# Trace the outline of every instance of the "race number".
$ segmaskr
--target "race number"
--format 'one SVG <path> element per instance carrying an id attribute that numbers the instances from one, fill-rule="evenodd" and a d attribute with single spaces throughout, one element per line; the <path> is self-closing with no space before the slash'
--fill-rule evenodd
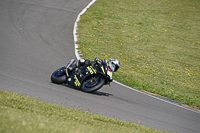
<path id="1" fill-rule="evenodd" d="M 76 86 L 80 86 L 81 85 L 76 75 L 74 75 L 74 83 Z"/>
<path id="2" fill-rule="evenodd" d="M 96 74 L 97 72 L 98 71 L 91 66 L 89 66 L 87 67 L 88 71 L 90 71 L 91 74 L 95 74 L 94 73 Z"/>

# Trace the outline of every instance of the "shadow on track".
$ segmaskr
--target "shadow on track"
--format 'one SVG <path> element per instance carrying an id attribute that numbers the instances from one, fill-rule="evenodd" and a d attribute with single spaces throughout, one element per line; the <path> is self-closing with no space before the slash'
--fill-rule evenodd
<path id="1" fill-rule="evenodd" d="M 89 94 L 97 95 L 100 96 L 113 96 L 113 94 L 103 92 L 99 91 L 94 91 L 96 92 L 87 93 Z M 71 86 L 67 84 L 57 84 L 55 85 L 59 85 L 67 87 L 71 89 L 72 89 L 76 90 L 81 91 L 81 90 Z M 53 82 L 50 83 L 55 84 Z M 84 92 L 86 93 L 88 92 Z M 82 92 L 83 92 L 83 91 L 82 90 Z"/>

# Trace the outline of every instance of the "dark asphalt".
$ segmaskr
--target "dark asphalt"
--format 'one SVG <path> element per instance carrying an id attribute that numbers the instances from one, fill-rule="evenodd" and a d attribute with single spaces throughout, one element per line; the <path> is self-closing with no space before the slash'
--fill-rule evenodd
<path id="1" fill-rule="evenodd" d="M 115 83 L 111 83 L 111 87 L 105 86 L 98 92 L 95 94 L 89 94 L 64 86 L 52 84 L 50 80 L 50 74 L 58 68 L 65 65 L 71 58 L 75 58 L 73 36 L 73 28 L 76 18 L 79 13 L 91 0 L 1 0 L 0 3 L 0 90 L 19 93 L 47 102 L 74 108 L 80 108 L 84 110 L 88 110 L 94 113 L 115 118 L 126 121 L 138 123 L 150 127 L 167 131 L 171 131 L 181 133 L 199 133 L 200 129 L 200 113 L 194 112 L 157 99 L 121 86 Z"/>

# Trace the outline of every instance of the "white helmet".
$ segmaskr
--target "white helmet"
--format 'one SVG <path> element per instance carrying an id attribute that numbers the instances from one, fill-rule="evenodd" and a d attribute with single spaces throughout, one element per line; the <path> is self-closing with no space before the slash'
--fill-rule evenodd
<path id="1" fill-rule="evenodd" d="M 111 58 L 109 62 L 109 65 L 112 71 L 115 72 L 119 69 L 120 66 L 120 62 L 116 59 Z"/>

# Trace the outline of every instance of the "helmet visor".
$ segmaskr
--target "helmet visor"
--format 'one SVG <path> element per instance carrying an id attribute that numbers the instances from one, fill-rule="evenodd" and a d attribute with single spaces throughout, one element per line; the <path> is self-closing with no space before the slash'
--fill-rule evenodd
<path id="1" fill-rule="evenodd" d="M 119 68 L 120 67 L 115 65 L 114 73 L 115 72 L 119 69 Z"/>

